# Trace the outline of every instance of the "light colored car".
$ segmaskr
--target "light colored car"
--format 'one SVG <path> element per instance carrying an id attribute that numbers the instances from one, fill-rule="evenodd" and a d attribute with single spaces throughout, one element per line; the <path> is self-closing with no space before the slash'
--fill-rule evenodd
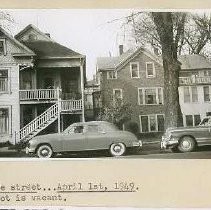
<path id="1" fill-rule="evenodd" d="M 26 148 L 26 152 L 27 154 L 31 153 L 36 155 L 41 158 L 49 158 L 53 156 L 53 154 L 59 153 L 63 153 L 77 151 L 103 150 L 108 150 L 112 156 L 120 156 L 125 154 L 127 149 L 132 148 L 140 149 L 142 146 L 142 142 L 133 134 L 129 132 L 119 130 L 116 126 L 111 123 L 103 121 L 93 121 L 91 122 L 79 123 L 75 123 L 71 125 L 63 132 L 59 134 L 57 133 L 53 134 L 43 135 L 37 136 L 30 140 Z"/>
<path id="2" fill-rule="evenodd" d="M 161 149 L 166 149 L 170 148 L 173 152 L 189 152 L 193 151 L 196 147 L 201 146 L 207 145 L 211 145 L 211 118 L 209 117 L 205 117 L 198 126 L 190 127 L 188 127 L 168 128 L 162 138 L 161 143 Z"/>

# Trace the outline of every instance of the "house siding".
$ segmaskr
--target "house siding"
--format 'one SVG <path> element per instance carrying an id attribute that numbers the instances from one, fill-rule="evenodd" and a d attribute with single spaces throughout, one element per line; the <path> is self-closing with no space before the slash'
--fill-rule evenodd
<path id="1" fill-rule="evenodd" d="M 143 53 L 140 53 L 122 68 L 118 70 L 117 75 L 117 79 L 107 79 L 107 71 L 102 71 L 101 76 L 101 80 L 100 82 L 102 95 L 103 105 L 107 105 L 111 102 L 113 93 L 113 89 L 122 89 L 123 99 L 126 103 L 130 103 L 132 106 L 132 112 L 131 121 L 138 123 L 140 128 L 139 115 L 160 114 L 164 114 L 164 109 L 163 105 L 138 105 L 138 88 L 163 87 L 164 85 L 164 74 L 162 66 Z M 146 62 L 154 62 L 156 74 L 155 78 L 147 78 L 146 71 Z M 137 62 L 139 65 L 139 78 L 131 78 L 130 62 Z"/>
<path id="2" fill-rule="evenodd" d="M 14 143 L 15 140 L 14 135 L 16 130 L 17 132 L 20 128 L 20 114 L 19 93 L 19 64 L 27 64 L 31 63 L 31 58 L 24 57 L 20 59 L 16 58 L 13 57 L 13 53 L 24 53 L 24 50 L 22 49 L 18 46 L 11 40 L 4 35 L 0 35 L 0 39 L 5 39 L 6 49 L 6 54 L 4 55 L 0 55 L 0 69 L 3 70 L 8 70 L 8 91 L 4 93 L 0 93 L 0 108 L 8 108 L 9 110 L 9 133 L 6 135 L 1 135 L 0 133 L 0 143 L 6 142 L 8 141 L 12 143 Z"/>

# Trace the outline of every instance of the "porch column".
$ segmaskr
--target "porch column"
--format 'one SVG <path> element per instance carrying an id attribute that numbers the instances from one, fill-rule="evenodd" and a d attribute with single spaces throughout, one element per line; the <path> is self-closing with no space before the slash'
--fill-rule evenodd
<path id="1" fill-rule="evenodd" d="M 32 89 L 37 89 L 37 69 L 35 67 L 34 72 L 33 81 L 33 85 Z"/>
<path id="2" fill-rule="evenodd" d="M 80 68 L 81 82 L 81 88 L 82 102 L 82 122 L 85 122 L 84 105 L 84 77 L 83 70 L 83 66 L 81 63 Z"/>

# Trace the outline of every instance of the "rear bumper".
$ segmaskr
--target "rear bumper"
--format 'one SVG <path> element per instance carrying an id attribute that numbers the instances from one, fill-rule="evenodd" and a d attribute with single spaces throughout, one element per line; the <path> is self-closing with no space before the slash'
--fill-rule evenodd
<path id="1" fill-rule="evenodd" d="M 26 154 L 34 154 L 35 153 L 35 149 L 27 147 L 26 148 L 25 152 L 26 150 Z"/>
<path id="2" fill-rule="evenodd" d="M 137 147 L 142 148 L 143 144 L 141 140 L 140 140 L 136 142 L 133 142 L 132 145 L 133 147 Z"/>

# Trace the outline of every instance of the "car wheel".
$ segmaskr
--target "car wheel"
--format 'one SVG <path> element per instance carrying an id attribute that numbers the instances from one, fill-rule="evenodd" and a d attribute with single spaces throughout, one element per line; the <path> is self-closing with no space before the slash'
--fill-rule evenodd
<path id="1" fill-rule="evenodd" d="M 122 143 L 113 143 L 110 147 L 110 154 L 113 156 L 121 156 L 125 154 L 126 150 L 126 146 Z"/>
<path id="2" fill-rule="evenodd" d="M 184 136 L 180 141 L 178 146 L 178 150 L 181 152 L 190 152 L 194 150 L 196 145 L 195 141 L 192 137 L 188 136 Z"/>
<path id="3" fill-rule="evenodd" d="M 37 156 L 40 158 L 49 158 L 53 156 L 53 152 L 51 147 L 48 145 L 41 145 L 37 150 Z"/>

